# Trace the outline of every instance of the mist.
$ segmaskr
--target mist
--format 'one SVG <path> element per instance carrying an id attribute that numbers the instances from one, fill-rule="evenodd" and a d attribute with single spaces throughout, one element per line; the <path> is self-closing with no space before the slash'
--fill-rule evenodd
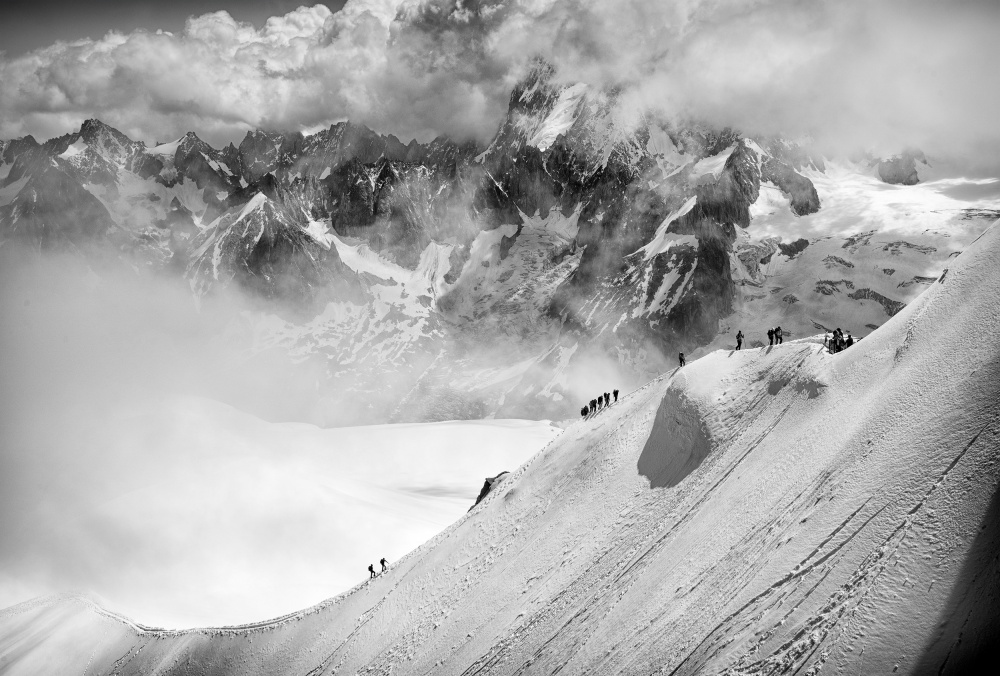
<path id="1" fill-rule="evenodd" d="M 8 242 L 0 270 L 0 608 L 51 592 L 81 592 L 143 624 L 176 627 L 245 623 L 297 610 L 346 590 L 364 578 L 366 566 L 384 556 L 394 562 L 453 522 L 472 505 L 484 476 L 515 469 L 559 431 L 546 422 L 446 423 L 323 429 L 307 422 L 332 408 L 346 420 L 371 403 L 323 390 L 313 364 L 295 362 L 282 350 L 253 351 L 241 326 L 273 308 L 231 288 L 196 301 L 184 280 L 107 261 L 95 268 L 95 257 L 14 249 Z"/>

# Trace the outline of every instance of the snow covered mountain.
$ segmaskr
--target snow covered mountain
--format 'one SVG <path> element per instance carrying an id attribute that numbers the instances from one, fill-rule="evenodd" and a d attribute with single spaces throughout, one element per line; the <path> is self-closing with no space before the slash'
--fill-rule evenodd
<path id="1" fill-rule="evenodd" d="M 2 143 L 0 171 L 0 239 L 34 246 L 87 250 L 106 243 L 134 267 L 173 270 L 184 275 L 198 296 L 233 287 L 273 302 L 241 325 L 249 355 L 278 348 L 320 371 L 319 398 L 346 396 L 371 403 L 361 419 L 344 420 L 333 405 L 314 422 L 325 424 L 483 417 L 567 417 L 596 391 L 638 385 L 673 365 L 676 351 L 695 352 L 724 344 L 741 328 L 753 342 L 775 324 L 794 337 L 837 327 L 864 335 L 900 310 L 1000 213 L 1000 183 L 943 175 L 915 150 L 887 159 L 836 160 L 811 156 L 803 145 L 643 115 L 624 116 L 613 93 L 560 82 L 551 68 L 542 63 L 512 92 L 506 119 L 486 149 L 443 139 L 407 144 L 345 121 L 312 135 L 256 131 L 218 151 L 192 134 L 148 147 L 93 119 L 75 133 L 40 144 L 30 137 Z"/>
<path id="2" fill-rule="evenodd" d="M 136 674 L 517 673 L 617 674 L 974 673 L 1000 637 L 996 609 L 1000 593 L 997 464 L 1000 460 L 1000 362 L 993 338 L 1000 330 L 1000 228 L 999 222 L 969 244 L 915 300 L 850 349 L 831 356 L 814 335 L 773 347 L 715 351 L 632 392 L 609 409 L 572 425 L 549 446 L 496 485 L 468 515 L 400 561 L 389 572 L 302 612 L 245 626 L 172 632 L 143 627 L 77 597 L 28 602 L 0 613 L 0 653 L 5 673 L 72 672 Z"/>

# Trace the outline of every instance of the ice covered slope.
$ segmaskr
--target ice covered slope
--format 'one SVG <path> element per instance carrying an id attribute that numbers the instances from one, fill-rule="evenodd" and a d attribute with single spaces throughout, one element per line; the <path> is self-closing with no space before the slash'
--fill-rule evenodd
<path id="1" fill-rule="evenodd" d="M 995 225 L 955 260 L 941 280 L 869 337 L 843 354 L 827 355 L 813 339 L 739 352 L 717 351 L 630 394 L 612 408 L 573 426 L 457 523 L 398 563 L 389 573 L 311 609 L 275 621 L 231 629 L 165 633 L 137 627 L 81 601 L 46 601 L 15 607 L 0 615 L 0 664 L 10 673 L 54 672 L 219 674 L 488 673 L 640 674 L 745 673 L 960 673 L 998 637 L 996 611 L 1000 597 L 997 464 L 1000 459 L 1000 354 L 993 338 L 1000 332 L 1000 226 Z"/>

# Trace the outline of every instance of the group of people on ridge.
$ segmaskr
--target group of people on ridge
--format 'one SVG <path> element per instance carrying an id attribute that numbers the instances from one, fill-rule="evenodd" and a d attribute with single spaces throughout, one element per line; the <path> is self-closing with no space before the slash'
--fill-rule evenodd
<path id="1" fill-rule="evenodd" d="M 374 564 L 371 564 L 367 567 L 370 574 L 370 579 L 375 578 L 376 576 L 376 572 L 374 568 Z M 380 561 L 382 573 L 386 572 L 387 568 L 387 560 L 384 556 Z"/>
<path id="2" fill-rule="evenodd" d="M 611 393 L 606 392 L 595 399 L 593 399 L 586 405 L 581 408 L 581 415 L 585 418 L 589 415 L 609 406 L 612 402 L 611 398 L 613 393 L 613 398 L 614 402 L 617 402 L 619 394 L 619 390 L 616 389 Z"/>
<path id="3" fill-rule="evenodd" d="M 828 348 L 832 354 L 851 346 L 855 342 L 849 331 L 846 340 L 841 329 L 837 327 L 831 338 L 829 334 L 824 338 L 824 346 Z M 592 400 L 586 405 L 581 408 L 581 414 L 584 418 L 610 405 L 611 401 L 611 394 L 605 392 L 597 398 Z M 770 346 L 783 344 L 783 332 L 780 325 L 767 331 Z M 736 337 L 736 350 L 741 350 L 745 338 L 742 330 L 738 330 Z M 685 354 L 681 351 L 678 356 L 679 367 L 686 366 Z M 617 402 L 619 392 L 616 388 L 613 392 L 614 402 Z"/>
<path id="4" fill-rule="evenodd" d="M 852 346 L 855 341 L 849 331 L 846 340 L 843 333 L 839 327 L 833 331 L 832 337 L 827 333 L 824 337 L 824 346 L 828 348 L 831 353 L 836 353 Z"/>

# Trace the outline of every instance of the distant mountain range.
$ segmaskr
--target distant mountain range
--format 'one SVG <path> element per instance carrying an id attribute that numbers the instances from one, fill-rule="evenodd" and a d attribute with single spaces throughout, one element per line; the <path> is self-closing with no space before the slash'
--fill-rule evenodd
<path id="1" fill-rule="evenodd" d="M 402 141 L 345 121 L 313 135 L 253 130 L 238 144 L 216 150 L 193 134 L 149 147 L 96 120 L 87 120 L 78 131 L 40 144 L 32 137 L 0 142 L 0 239 L 46 249 L 110 252 L 144 266 L 182 274 L 199 297 L 233 286 L 272 303 L 278 317 L 256 332 L 252 349 L 281 348 L 301 359 L 319 359 L 324 387 L 372 402 L 359 422 L 484 417 L 567 417 L 610 380 L 623 386 L 642 382 L 672 365 L 676 354 L 718 343 L 741 327 L 751 340 L 775 323 L 793 335 L 841 326 L 862 333 L 898 311 L 995 217 L 993 202 L 953 198 L 941 208 L 941 185 L 924 189 L 920 178 L 935 175 L 930 161 L 916 150 L 885 159 L 835 162 L 811 155 L 806 147 L 780 138 L 749 138 L 736 131 L 646 118 L 638 124 L 619 124 L 614 93 L 558 83 L 551 68 L 540 64 L 511 94 L 507 117 L 486 149 L 441 138 L 426 144 Z M 913 232 L 903 237 L 896 221 L 909 214 Z M 886 208 L 885 190 L 910 190 L 901 194 Z M 342 423 L 332 411 L 326 423 Z"/>

